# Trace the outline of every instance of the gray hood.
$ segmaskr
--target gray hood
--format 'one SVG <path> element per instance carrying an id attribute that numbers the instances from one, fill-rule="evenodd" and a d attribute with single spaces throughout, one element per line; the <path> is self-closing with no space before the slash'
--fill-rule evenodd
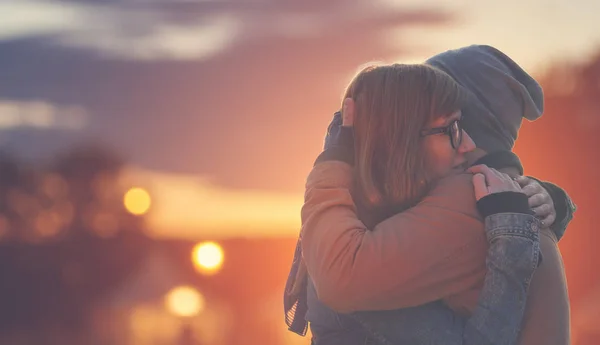
<path id="1" fill-rule="evenodd" d="M 511 150 L 517 137 L 523 118 L 533 121 L 542 116 L 544 101 L 542 88 L 536 81 L 515 62 L 505 54 L 493 47 L 484 45 L 473 45 L 466 47 L 448 51 L 431 57 L 426 63 L 442 70 L 447 73 L 468 90 L 469 96 L 467 104 L 463 109 L 463 125 L 468 134 L 472 137 L 476 145 L 489 153 L 504 150 Z"/>

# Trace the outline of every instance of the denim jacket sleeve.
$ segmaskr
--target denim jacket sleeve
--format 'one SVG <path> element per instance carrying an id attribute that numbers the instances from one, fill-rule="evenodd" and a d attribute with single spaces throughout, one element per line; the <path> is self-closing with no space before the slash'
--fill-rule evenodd
<path id="1" fill-rule="evenodd" d="M 487 238 L 490 245 L 486 264 L 488 270 L 477 306 L 470 317 L 460 317 L 439 301 L 416 307 L 385 311 L 356 312 L 352 314 L 380 343 L 388 345 L 420 344 L 467 345 L 505 345 L 516 344 L 524 314 L 528 288 L 539 259 L 539 224 L 533 215 L 509 213 L 501 213 L 486 217 L 485 221 Z"/>

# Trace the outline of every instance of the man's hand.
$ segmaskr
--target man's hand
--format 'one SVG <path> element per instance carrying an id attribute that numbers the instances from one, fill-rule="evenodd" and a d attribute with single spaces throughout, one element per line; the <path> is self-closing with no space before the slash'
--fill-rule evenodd
<path id="1" fill-rule="evenodd" d="M 516 180 L 522 188 L 522 191 L 529 197 L 529 205 L 535 213 L 536 217 L 541 220 L 544 227 L 550 227 L 556 219 L 556 212 L 553 200 L 547 190 L 543 188 L 541 184 L 534 179 L 525 176 L 519 176 Z"/>

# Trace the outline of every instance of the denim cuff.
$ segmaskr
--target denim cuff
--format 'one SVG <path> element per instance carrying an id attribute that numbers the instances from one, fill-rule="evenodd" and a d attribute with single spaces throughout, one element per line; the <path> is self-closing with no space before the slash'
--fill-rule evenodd
<path id="1" fill-rule="evenodd" d="M 485 222 L 487 237 L 489 242 L 492 243 L 495 239 L 508 236 L 513 237 L 522 237 L 527 238 L 533 241 L 538 241 L 539 237 L 540 221 L 533 215 L 518 213 L 496 213 L 485 218 Z"/>

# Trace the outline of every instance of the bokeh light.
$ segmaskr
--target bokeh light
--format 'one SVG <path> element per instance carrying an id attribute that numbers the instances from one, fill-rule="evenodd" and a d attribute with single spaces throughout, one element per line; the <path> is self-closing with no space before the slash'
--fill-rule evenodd
<path id="1" fill-rule="evenodd" d="M 173 314 L 179 317 L 191 317 L 196 316 L 204 310 L 205 306 L 205 300 L 203 295 L 193 287 L 189 286 L 180 286 L 173 289 L 166 295 L 165 302 L 167 309 Z"/>
<path id="2" fill-rule="evenodd" d="M 224 259 L 224 252 L 222 248 L 218 243 L 214 242 L 202 242 L 195 246 L 192 252 L 192 259 L 198 271 L 205 274 L 213 274 L 217 272 L 221 269 Z"/>
<path id="3" fill-rule="evenodd" d="M 112 237 L 118 233 L 119 227 L 119 219 L 113 214 L 109 212 L 96 212 L 91 216 L 90 223 L 91 230 L 97 235 L 103 238 L 108 238 Z"/>
<path id="4" fill-rule="evenodd" d="M 50 211 L 42 211 L 34 218 L 33 223 L 33 228 L 37 235 L 46 238 L 56 236 L 60 232 L 63 225 L 61 221 L 60 215 L 54 212 Z"/>
<path id="5" fill-rule="evenodd" d="M 151 204 L 151 199 L 150 195 L 146 190 L 142 188 L 134 187 L 127 191 L 124 197 L 124 204 L 128 212 L 135 215 L 142 215 L 148 212 L 150 208 Z"/>
<path id="6" fill-rule="evenodd" d="M 48 173 L 43 175 L 40 182 L 40 190 L 43 195 L 51 199 L 55 200 L 60 199 L 64 199 L 68 193 L 68 185 L 66 181 L 59 174 L 53 173 Z"/>

